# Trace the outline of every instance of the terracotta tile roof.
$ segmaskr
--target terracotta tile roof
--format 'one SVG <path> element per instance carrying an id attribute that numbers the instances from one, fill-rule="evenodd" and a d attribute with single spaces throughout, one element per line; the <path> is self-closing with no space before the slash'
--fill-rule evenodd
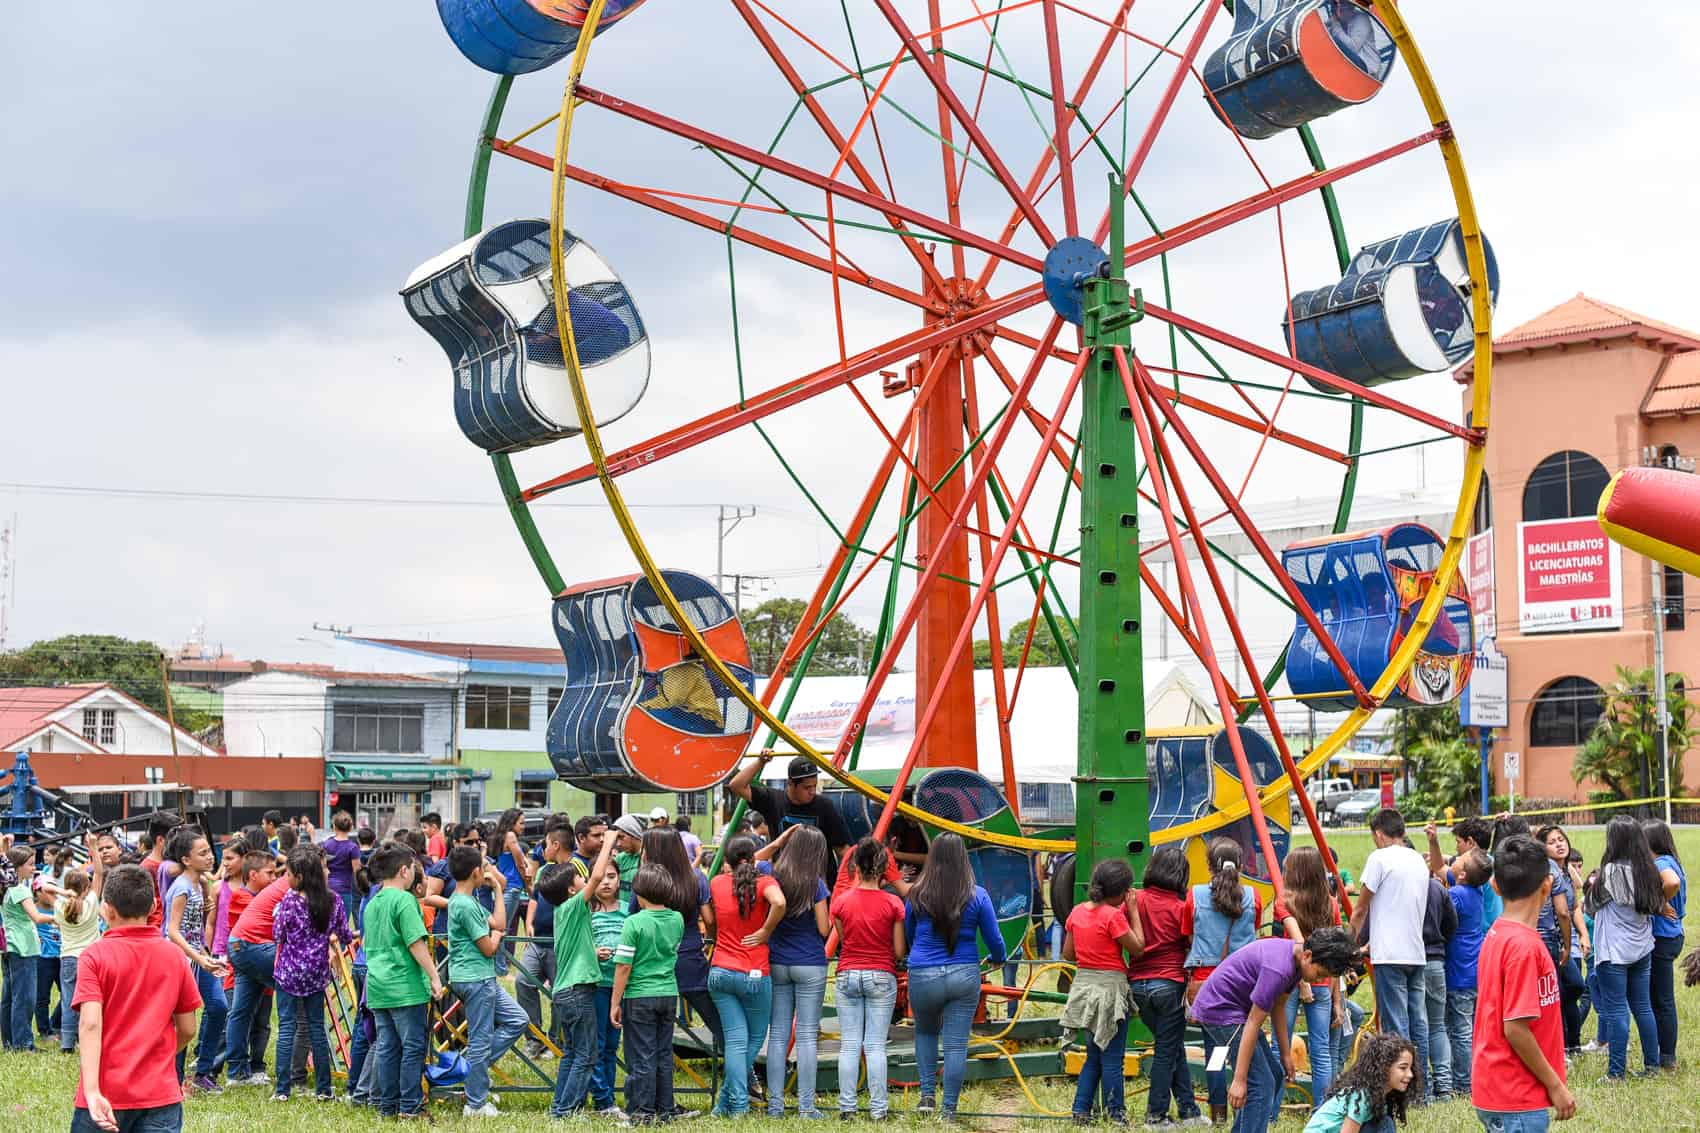
<path id="1" fill-rule="evenodd" d="M 449 686 L 455 683 L 453 678 L 431 675 L 382 672 L 341 670 L 329 665 L 309 663 L 279 662 L 254 662 L 254 671 L 256 676 L 266 672 L 280 672 L 322 679 L 332 683 L 391 683 L 440 685 Z"/>
<path id="2" fill-rule="evenodd" d="M 39 730 L 47 717 L 108 686 L 99 682 L 48 687 L 26 686 L 0 688 L 0 750 L 8 750 L 8 744 Z"/>
<path id="3" fill-rule="evenodd" d="M 1641 412 L 1648 416 L 1695 414 L 1700 413 L 1700 350 L 1673 356 L 1667 360 L 1656 375 L 1643 402 Z"/>
<path id="4" fill-rule="evenodd" d="M 1629 310 L 1578 293 L 1572 298 L 1501 335 L 1495 341 L 1496 348 L 1526 348 L 1588 338 L 1638 336 L 1685 349 L 1700 348 L 1700 334 L 1657 321 Z"/>
<path id="5" fill-rule="evenodd" d="M 349 638 L 349 640 L 460 660 L 507 661 L 561 666 L 565 663 L 558 648 L 401 639 L 367 638 Z"/>

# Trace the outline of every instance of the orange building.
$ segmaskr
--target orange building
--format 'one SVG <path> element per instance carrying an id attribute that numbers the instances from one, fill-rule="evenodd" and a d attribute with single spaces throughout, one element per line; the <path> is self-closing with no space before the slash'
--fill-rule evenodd
<path id="1" fill-rule="evenodd" d="M 1492 598 L 1479 603 L 1479 634 L 1493 633 L 1509 668 L 1509 727 L 1497 734 L 1493 762 L 1495 794 L 1505 794 L 1504 752 L 1520 752 L 1522 771 L 1515 794 L 1532 798 L 1584 798 L 1593 784 L 1576 785 L 1571 774 L 1575 751 L 1599 717 L 1598 691 L 1614 679 L 1616 665 L 1644 668 L 1654 665 L 1655 568 L 1666 590 L 1665 649 L 1667 671 L 1700 679 L 1700 629 L 1685 631 L 1685 589 L 1698 583 L 1607 542 L 1593 519 L 1601 490 L 1618 468 L 1652 462 L 1691 469 L 1700 449 L 1700 333 L 1686 331 L 1580 294 L 1498 338 L 1494 344 L 1492 426 L 1467 569 L 1476 588 L 1487 582 L 1490 561 Z M 1699 748 L 1683 759 L 1683 782 L 1700 788 Z"/>

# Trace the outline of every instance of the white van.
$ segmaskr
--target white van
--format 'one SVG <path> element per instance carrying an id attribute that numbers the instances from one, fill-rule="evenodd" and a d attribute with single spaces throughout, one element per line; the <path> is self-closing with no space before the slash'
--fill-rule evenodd
<path id="1" fill-rule="evenodd" d="M 1307 784 L 1306 791 L 1313 804 L 1323 811 L 1331 811 L 1334 807 L 1352 794 L 1356 789 L 1349 779 L 1342 778 L 1314 780 Z"/>

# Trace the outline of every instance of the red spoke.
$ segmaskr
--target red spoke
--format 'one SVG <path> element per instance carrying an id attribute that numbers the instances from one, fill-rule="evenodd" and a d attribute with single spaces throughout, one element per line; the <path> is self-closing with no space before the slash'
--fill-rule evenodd
<path id="1" fill-rule="evenodd" d="M 1084 104 L 1112 47 L 1116 41 L 1116 30 L 1113 26 L 1105 35 L 1084 73 L 1071 102 L 1077 106 Z M 1051 161 L 1058 155 L 1048 147 L 1041 152 L 1034 171 L 1024 189 L 1029 197 L 1038 190 L 1050 168 Z M 1014 236 L 1025 214 L 1018 208 L 1013 211 L 1002 232 L 1000 242 L 1008 243 Z M 997 257 L 989 257 L 975 281 L 977 289 L 987 286 L 999 263 Z M 1119 26 L 1133 5 L 1134 0 L 1122 0 L 1114 21 Z"/>
<path id="2" fill-rule="evenodd" d="M 832 263 L 827 259 L 772 238 L 676 203 L 652 191 L 631 186 L 569 164 L 563 170 L 569 179 L 769 252 L 828 274 L 834 270 Z M 871 275 L 858 268 L 842 274 L 846 280 L 926 310 L 943 310 L 943 305 L 901 285 Z M 553 161 L 548 155 L 520 146 L 495 141 L 492 148 L 520 161 L 545 169 L 552 169 Z"/>
<path id="3" fill-rule="evenodd" d="M 1123 174 L 1123 193 L 1131 191 L 1181 88 L 1187 77 L 1217 14 L 1222 10 L 1223 5 L 1206 2 L 1204 14 L 1185 50 L 1151 120 Z M 1095 232 L 1094 243 L 1101 245 L 1109 231 L 1110 221 L 1109 210 L 1106 209 Z"/>
<path id="4" fill-rule="evenodd" d="M 1374 707 L 1373 700 L 1310 605 L 1286 571 L 1255 524 L 1214 467 L 1178 412 L 1160 399 L 1155 404 L 1222 502 L 1228 509 L 1300 616 L 1308 625 L 1337 669 L 1346 679 L 1350 688 L 1361 707 Z M 1155 388 L 1155 384 L 1136 356 L 1131 364 L 1137 381 L 1143 388 Z M 1172 544 L 1178 550 L 1178 541 Z"/>
<path id="5" fill-rule="evenodd" d="M 989 560 L 982 565 L 982 578 L 941 671 L 945 681 L 970 644 L 979 613 L 996 587 L 996 574 L 1046 462 L 1045 445 L 1040 452 L 1035 455 L 1019 495 L 1010 503 L 1011 517 Z M 883 839 L 942 702 L 943 680 L 933 689 L 916 724 L 916 736 L 897 775 L 892 792 L 875 827 L 874 836 Z M 999 424 L 996 436 L 970 478 L 973 486 L 952 517 L 960 522 L 975 495 L 982 494 L 990 469 L 1012 430 L 1017 417 L 1006 414 Z M 1063 419 L 1084 375 L 1087 359 L 1083 359 L 1072 371 L 1057 408 L 1054 421 Z M 1044 364 L 1044 355 L 1036 355 L 1022 382 L 1022 396 L 1027 396 Z M 920 612 L 918 604 L 912 603 L 899 627 L 906 633 Z M 1061 318 L 1053 318 L 1047 337 L 1054 337 L 1061 328 Z M 941 559 L 936 556 L 928 571 L 934 574 Z M 895 652 L 888 652 L 881 666 L 895 660 Z M 901 645 L 901 638 L 893 637 L 893 651 Z M 921 703 L 918 687 L 917 703 Z"/>
<path id="6" fill-rule="evenodd" d="M 591 87 L 581 85 L 576 93 L 581 100 L 797 181 L 826 191 L 880 213 L 899 217 L 939 235 L 953 238 L 985 252 L 1038 272 L 1042 271 L 1043 261 L 972 232 L 827 176 Z"/>
<path id="7" fill-rule="evenodd" d="M 986 55 L 981 67 L 981 76 L 979 81 L 973 113 L 975 120 L 979 119 L 991 75 L 991 66 L 996 47 L 996 40 L 988 35 Z M 956 167 L 956 176 L 959 181 L 966 176 L 969 157 L 968 153 L 962 153 L 960 162 Z M 971 0 L 977 14 L 984 15 L 978 0 Z"/>
<path id="8" fill-rule="evenodd" d="M 1180 503 L 1202 564 L 1208 576 L 1219 607 L 1223 612 L 1237 652 L 1253 684 L 1273 742 L 1293 790 L 1301 796 L 1301 807 L 1312 834 L 1320 846 L 1327 841 L 1304 789 L 1303 778 L 1294 762 L 1257 664 L 1253 656 L 1208 542 L 1203 535 L 1187 491 L 1156 418 L 1156 413 L 1148 394 L 1154 387 L 1148 384 L 1136 391 L 1129 377 L 1123 376 L 1128 388 L 1141 396 L 1138 409 L 1147 423 L 1155 448 L 1172 480 L 1175 496 Z M 1260 789 L 1253 779 L 1248 784 L 1247 795 L 1260 794 Z M 1331 856 L 1325 856 L 1324 861 L 1332 871 L 1336 869 Z M 1126 375 L 1127 369 L 1124 363 L 1120 368 Z"/>
<path id="9" fill-rule="evenodd" d="M 1233 723 L 1236 703 L 1215 657 L 1209 631 L 1184 552 L 1172 556 L 1181 591 L 1195 620 L 1198 639 L 1203 648 L 1203 660 L 1211 679 L 1238 774 L 1243 786 L 1253 825 L 1277 898 L 1285 898 L 1279 862 L 1269 834 L 1258 788 L 1237 727 Z M 1148 422 L 1142 409 L 1151 406 L 1136 389 L 1126 352 L 1119 346 L 1113 348 L 1119 372 L 1126 391 L 1139 444 L 1152 471 L 1151 481 L 1160 501 L 1159 510 L 1171 544 L 1178 551 L 1181 545 L 1173 510 L 1170 505 L 1166 479 L 1173 478 L 1177 492 L 1181 491 L 1181 477 L 1171 468 L 1166 478 L 1159 467 L 1159 454 L 1153 436 L 1157 430 L 1154 421 Z"/>
<path id="10" fill-rule="evenodd" d="M 1266 439 L 1274 439 L 1301 450 L 1341 464 L 1350 464 L 1350 458 L 1344 453 L 1299 435 L 1275 427 L 1272 420 L 1267 419 L 1262 423 L 1226 409 L 1200 398 L 1159 386 L 1158 393 L 1164 399 L 1196 410 L 1214 418 L 1257 434 Z"/>
<path id="11" fill-rule="evenodd" d="M 1287 202 L 1302 197 L 1350 176 L 1446 136 L 1445 130 L 1431 130 L 1355 161 L 1323 171 L 1309 173 L 1237 202 L 1170 228 L 1163 235 L 1149 237 L 1126 248 L 1126 263 L 1129 268 Z"/>
<path id="12" fill-rule="evenodd" d="M 1437 430 L 1476 444 L 1483 443 L 1481 430 L 1460 426 L 1372 389 L 1339 377 L 1329 372 L 1281 354 L 1214 327 L 1147 302 L 1144 309 L 1148 315 L 1251 356 L 1311 378 L 1338 391 L 1351 394 L 1374 406 L 1392 411 Z"/>
<path id="13" fill-rule="evenodd" d="M 940 66 L 927 55 L 924 48 L 893 5 L 892 0 L 874 0 L 916 63 L 945 102 L 981 155 L 1046 247 L 1057 242 L 1028 196 L 1018 184 L 997 152 L 991 145 L 947 81 Z"/>
<path id="14" fill-rule="evenodd" d="M 1069 111 L 1063 99 L 1061 54 L 1056 13 L 1056 0 L 1045 0 L 1043 10 L 1045 39 L 1048 58 L 1055 133 L 1053 142 L 1059 161 L 1059 171 L 1062 187 L 1066 234 L 1077 237 L 1079 230 L 1073 175 L 1073 156 L 1069 148 Z"/>
<path id="15" fill-rule="evenodd" d="M 841 151 L 848 152 L 846 140 L 767 29 L 749 9 L 750 0 L 732 0 L 733 4 L 828 140 Z M 898 230 L 906 248 L 932 284 L 942 286 L 944 280 L 916 237 L 904 229 L 901 216 L 885 212 L 886 222 Z M 765 12 L 829 59 L 848 75 L 854 72 L 758 0 L 753 0 Z M 862 161 L 853 154 L 849 154 L 847 160 L 852 172 L 865 189 L 878 193 L 878 183 Z M 866 96 L 866 85 L 856 76 Z M 896 192 L 890 191 L 886 198 L 894 197 Z M 890 180 L 888 169 L 887 178 L 889 190 Z"/>
<path id="16" fill-rule="evenodd" d="M 943 171 L 947 218 L 954 224 L 961 224 L 960 198 L 962 181 L 958 174 L 953 156 L 955 143 L 950 104 L 946 101 L 944 88 L 937 88 L 936 111 Z M 928 0 L 928 11 L 933 27 L 930 33 L 934 50 L 943 53 L 943 33 L 938 0 Z M 965 274 L 965 252 L 962 244 L 954 244 L 951 248 L 953 274 L 959 277 Z M 963 146 L 964 172 L 970 147 Z M 926 63 L 917 50 L 913 57 L 919 62 Z M 975 4 L 976 13 L 983 15 Z"/>
<path id="17" fill-rule="evenodd" d="M 610 475 L 618 476 L 686 450 L 912 356 L 933 347 L 945 346 L 997 319 L 1010 316 L 1044 302 L 1043 289 L 1035 285 L 993 303 L 955 323 L 944 323 L 922 328 L 857 355 L 846 363 L 836 363 L 608 455 L 606 461 Z M 521 497 L 529 502 L 554 491 L 593 479 L 598 474 L 594 464 L 589 463 L 521 491 Z"/>
<path id="18" fill-rule="evenodd" d="M 1013 397 L 1016 392 L 1018 384 L 1015 378 L 995 353 L 988 350 L 985 355 L 990 366 L 1000 382 Z M 1042 436 L 1050 423 L 1040 411 L 1024 400 L 1018 404 L 1021 411 L 1035 426 Z M 1056 452 L 1065 467 L 1069 464 L 1067 454 L 1063 452 L 1061 445 L 1065 442 L 1071 446 L 1076 443 L 1074 438 L 1059 428 L 1058 435 L 1060 439 L 1057 445 Z"/>

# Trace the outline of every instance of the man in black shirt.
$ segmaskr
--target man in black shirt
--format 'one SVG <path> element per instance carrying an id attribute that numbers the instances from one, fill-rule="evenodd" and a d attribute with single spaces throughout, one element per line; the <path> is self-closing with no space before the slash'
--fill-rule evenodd
<path id="1" fill-rule="evenodd" d="M 827 840 L 831 858 L 827 865 L 827 881 L 835 874 L 838 858 L 852 845 L 849 833 L 836 807 L 819 796 L 819 774 L 815 765 L 807 758 L 799 756 L 792 759 L 788 766 L 784 793 L 776 792 L 757 780 L 765 760 L 754 760 L 748 763 L 728 785 L 729 791 L 742 799 L 765 819 L 771 837 L 776 838 L 792 825 L 810 825 L 819 828 Z"/>

